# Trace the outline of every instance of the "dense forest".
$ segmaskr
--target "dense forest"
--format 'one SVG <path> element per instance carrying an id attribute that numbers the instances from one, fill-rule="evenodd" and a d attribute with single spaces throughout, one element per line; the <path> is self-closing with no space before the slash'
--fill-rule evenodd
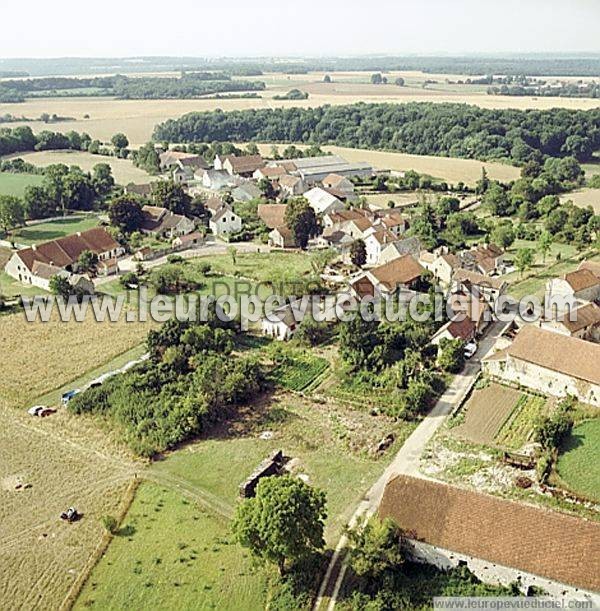
<path id="1" fill-rule="evenodd" d="M 176 120 L 169 120 L 155 127 L 154 139 L 174 142 L 251 141 L 331 144 L 360 148 L 395 150 L 410 153 L 481 159 L 485 160 L 498 159 L 520 164 L 530 161 L 541 161 L 545 156 L 560 157 L 571 156 L 582 162 L 589 160 L 595 150 L 600 149 L 600 110 L 576 111 L 561 109 L 543 110 L 493 110 L 458 104 L 413 103 L 401 104 L 360 104 L 311 108 L 266 109 L 225 112 L 219 111 L 190 113 Z"/>
<path id="2" fill-rule="evenodd" d="M 600 54 L 578 55 L 580 56 L 548 55 L 473 57 L 458 56 L 438 57 L 422 57 L 382 56 L 303 58 L 285 61 L 280 58 L 238 58 L 211 59 L 188 57 L 96 58 L 0 59 L 0 70 L 5 71 L 16 71 L 34 76 L 106 73 L 117 71 L 124 74 L 131 73 L 189 70 L 221 70 L 244 76 L 256 75 L 265 72 L 301 73 L 311 71 L 366 71 L 415 70 L 432 73 L 476 75 L 493 74 L 526 74 L 532 76 L 598 76 L 600 72 Z"/>
<path id="3" fill-rule="evenodd" d="M 29 97 L 37 96 L 58 97 L 83 94 L 101 96 L 115 96 L 122 99 L 166 99 L 170 98 L 183 99 L 228 92 L 251 91 L 265 90 L 265 84 L 261 82 L 233 79 L 230 75 L 223 72 L 182 72 L 181 77 L 163 77 L 131 78 L 121 75 L 106 77 L 76 78 L 72 77 L 50 77 L 37 79 L 15 80 L 8 80 L 0 83 L 0 102 L 20 102 Z"/>

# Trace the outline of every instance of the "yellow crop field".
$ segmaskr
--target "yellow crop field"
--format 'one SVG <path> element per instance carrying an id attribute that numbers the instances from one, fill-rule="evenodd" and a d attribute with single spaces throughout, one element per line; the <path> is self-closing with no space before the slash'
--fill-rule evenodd
<path id="1" fill-rule="evenodd" d="M 63 163 L 69 166 L 74 165 L 80 166 L 85 171 L 89 171 L 96 165 L 100 163 L 107 163 L 111 166 L 113 175 L 118 184 L 126 185 L 131 182 L 144 184 L 156 179 L 144 171 L 134 166 L 132 162 L 124 159 L 99 155 L 93 155 L 89 153 L 81 151 L 58 150 L 54 151 L 44 151 L 12 155 L 11 157 L 19 157 L 37 166 L 44 167 L 53 164 Z"/>
<path id="2" fill-rule="evenodd" d="M 592 206 L 596 214 L 600 214 L 600 189 L 581 189 L 581 190 L 565 194 L 561 198 L 562 202 L 569 201 L 573 201 L 574 204 L 581 207 Z"/>
<path id="3" fill-rule="evenodd" d="M 0 395 L 11 407 L 25 407 L 30 402 L 78 377 L 142 343 L 150 327 L 146 324 L 121 321 L 114 323 L 106 322 L 98 323 L 90 315 L 82 322 L 61 322 L 56 314 L 49 323 L 36 322 L 28 323 L 23 314 L 12 314 L 0 318 L 0 343 L 2 347 L 3 359 L 0 381 Z"/>
<path id="4" fill-rule="evenodd" d="M 0 112 L 35 118 L 45 113 L 71 117 L 75 120 L 48 125 L 39 121 L 28 123 L 36 132 L 48 129 L 64 132 L 72 130 L 88 132 L 92 137 L 107 142 L 117 131 L 126 133 L 132 145 L 137 146 L 148 141 L 156 124 L 171 118 L 177 118 L 189 112 L 221 109 L 225 111 L 239 109 L 285 107 L 315 107 L 327 104 L 339 105 L 360 102 L 381 102 L 398 103 L 417 102 L 466 103 L 488 108 L 546 109 L 556 107 L 575 109 L 592 109 L 600 106 L 600 99 L 488 96 L 483 86 L 446 84 L 446 80 L 465 79 L 465 75 L 440 75 L 415 72 L 391 72 L 385 74 L 391 84 L 399 75 L 406 79 L 406 86 L 400 87 L 393 84 L 373 85 L 369 82 L 371 72 L 331 72 L 332 83 L 323 83 L 324 72 L 315 72 L 301 75 L 270 73 L 251 78 L 266 82 L 267 90 L 259 93 L 260 98 L 164 100 L 121 100 L 105 97 L 41 98 L 31 99 L 21 103 L 0 105 Z M 311 94 L 308 99 L 295 101 L 272 99 L 292 88 L 299 88 Z M 427 79 L 438 82 L 425 85 Z"/>

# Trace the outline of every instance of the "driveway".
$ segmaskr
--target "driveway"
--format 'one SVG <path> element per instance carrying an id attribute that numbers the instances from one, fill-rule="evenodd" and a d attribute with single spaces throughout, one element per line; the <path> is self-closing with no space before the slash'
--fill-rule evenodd
<path id="1" fill-rule="evenodd" d="M 448 416 L 463 400 L 476 380 L 481 368 L 481 359 L 491 352 L 496 341 L 505 329 L 507 323 L 495 322 L 490 327 L 484 338 L 479 343 L 478 351 L 461 372 L 454 377 L 451 383 L 430 412 L 407 439 L 390 464 L 366 494 L 354 513 L 348 525 L 351 528 L 369 519 L 378 510 L 388 480 L 399 473 L 424 478 L 419 469 L 420 459 L 427 445 Z M 344 534 L 340 539 L 331 560 L 320 588 L 314 611 L 324 607 L 326 598 L 329 598 L 328 611 L 333 609 L 343 581 L 347 566 L 344 560 L 345 552 L 348 541 Z"/>

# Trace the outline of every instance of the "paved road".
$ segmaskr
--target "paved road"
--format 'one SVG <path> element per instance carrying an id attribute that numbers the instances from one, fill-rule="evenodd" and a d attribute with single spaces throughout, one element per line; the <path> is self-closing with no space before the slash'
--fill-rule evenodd
<path id="1" fill-rule="evenodd" d="M 505 324 L 496 322 L 490 328 L 484 339 L 481 340 L 477 354 L 467 364 L 461 373 L 457 374 L 431 411 L 407 439 L 391 463 L 370 489 L 358 506 L 348 525 L 351 528 L 369 519 L 377 510 L 382 499 L 385 487 L 390 478 L 397 474 L 406 474 L 418 477 L 425 477 L 419 470 L 419 462 L 425 448 L 436 432 L 456 406 L 462 402 L 474 383 L 481 369 L 481 359 L 491 351 L 496 340 L 503 332 Z M 320 587 L 317 599 L 314 606 L 314 611 L 324 606 L 325 600 L 329 597 L 328 611 L 333 611 L 347 568 L 344 558 L 348 541 L 344 534 L 339 541 Z"/>

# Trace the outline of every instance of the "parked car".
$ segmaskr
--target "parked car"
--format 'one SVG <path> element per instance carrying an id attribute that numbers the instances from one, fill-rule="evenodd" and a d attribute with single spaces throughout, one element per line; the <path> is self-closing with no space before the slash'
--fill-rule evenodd
<path id="1" fill-rule="evenodd" d="M 60 517 L 61 519 L 70 523 L 74 522 L 80 519 L 81 515 L 75 507 L 69 507 L 66 511 L 61 513 Z"/>
<path id="2" fill-rule="evenodd" d="M 38 405 L 28 409 L 28 414 L 32 416 L 39 417 L 45 417 L 50 415 L 56 413 L 55 409 L 40 405 Z"/>
<path id="3" fill-rule="evenodd" d="M 477 342 L 474 340 L 470 340 L 472 341 L 467 342 L 464 347 L 464 358 L 469 359 L 473 357 L 477 351 L 478 347 Z"/>
<path id="4" fill-rule="evenodd" d="M 73 397 L 80 393 L 80 389 L 74 389 L 67 392 L 62 395 L 61 400 L 63 405 L 67 405 Z"/>

